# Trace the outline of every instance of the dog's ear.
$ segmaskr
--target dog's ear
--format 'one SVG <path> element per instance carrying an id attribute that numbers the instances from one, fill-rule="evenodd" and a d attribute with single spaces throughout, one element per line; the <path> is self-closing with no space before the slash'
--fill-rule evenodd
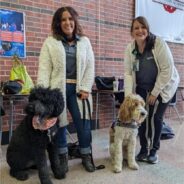
<path id="1" fill-rule="evenodd" d="M 57 117 L 58 116 L 63 112 L 64 106 L 64 100 L 62 92 L 58 89 L 52 89 L 52 100 L 54 104 L 52 105 L 54 105 L 53 116 Z"/>
<path id="2" fill-rule="evenodd" d="M 123 122 L 131 121 L 130 120 L 132 115 L 131 112 L 132 114 L 131 103 L 131 97 L 129 96 L 127 96 L 124 100 L 120 107 L 119 114 L 119 119 Z"/>

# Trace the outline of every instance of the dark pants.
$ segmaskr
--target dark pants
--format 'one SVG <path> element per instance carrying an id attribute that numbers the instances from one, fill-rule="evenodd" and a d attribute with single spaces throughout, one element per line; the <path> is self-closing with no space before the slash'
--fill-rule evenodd
<path id="1" fill-rule="evenodd" d="M 160 147 L 160 140 L 163 122 L 163 117 L 167 107 L 169 103 L 162 103 L 162 99 L 161 96 L 158 96 L 157 101 L 154 105 L 145 105 L 147 106 L 146 108 L 148 112 L 148 116 L 147 118 L 142 124 L 139 128 L 139 133 L 141 149 L 141 152 L 148 152 L 148 150 L 151 150 L 156 152 Z M 137 87 L 136 89 L 136 93 L 140 95 L 145 101 L 146 102 L 147 97 L 150 93 L 148 91 L 141 89 Z"/>
<path id="2" fill-rule="evenodd" d="M 85 124 L 84 121 L 81 117 L 81 115 L 78 107 L 76 91 L 76 84 L 66 84 L 66 100 L 67 108 L 72 116 L 73 122 L 75 125 L 79 142 L 80 150 L 82 154 L 86 154 L 90 153 L 91 149 L 90 147 L 91 141 L 91 131 L 90 122 L 89 120 L 85 120 Z M 57 137 L 57 141 L 59 149 L 59 152 L 62 154 L 67 152 L 68 150 L 67 148 L 66 127 L 61 127 L 58 132 Z"/>

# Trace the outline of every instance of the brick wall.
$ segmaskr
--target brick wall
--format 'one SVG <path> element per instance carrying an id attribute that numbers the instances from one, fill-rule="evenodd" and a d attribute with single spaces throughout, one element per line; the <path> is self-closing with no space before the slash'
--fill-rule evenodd
<path id="1" fill-rule="evenodd" d="M 29 73 L 34 81 L 36 80 L 38 63 L 38 58 L 43 41 L 50 33 L 50 26 L 53 14 L 58 7 L 63 6 L 73 6 L 78 12 L 80 16 L 80 22 L 84 29 L 86 34 L 91 40 L 95 54 L 96 62 L 96 75 L 110 76 L 114 75 L 118 77 L 123 75 L 123 60 L 124 56 L 123 51 L 131 39 L 130 32 L 130 27 L 131 21 L 134 16 L 134 0 L 82 0 L 30 0 L 0 0 L 0 9 L 9 9 L 26 13 L 25 21 L 27 56 L 23 61 L 26 66 Z M 174 56 L 175 62 L 180 74 L 182 84 L 184 85 L 184 53 L 183 55 L 184 45 L 180 44 L 168 43 Z M 111 106 L 111 96 L 104 96 L 101 100 L 102 107 L 100 109 L 100 126 L 103 127 L 109 126 L 112 121 L 112 113 L 111 108 L 106 108 Z M 0 57 L 0 80 L 4 81 L 8 80 L 10 70 L 12 63 L 11 59 Z M 8 115 L 3 118 L 4 127 L 3 125 L 4 130 L 7 130 L 7 123 Z M 22 111 L 22 107 L 20 103 L 15 111 Z M 182 103 L 178 107 L 182 114 L 183 109 Z M 19 122 L 20 118 L 16 116 L 15 118 L 17 124 Z M 5 109 L 9 108 L 7 102 L 5 102 Z"/>

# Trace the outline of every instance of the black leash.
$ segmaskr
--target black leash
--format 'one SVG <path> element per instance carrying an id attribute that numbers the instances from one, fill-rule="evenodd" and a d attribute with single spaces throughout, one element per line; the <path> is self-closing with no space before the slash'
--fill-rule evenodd
<path id="1" fill-rule="evenodd" d="M 86 107 L 85 102 L 86 102 L 89 115 L 90 123 L 91 126 L 92 117 L 91 116 L 91 111 L 90 104 L 88 99 L 83 100 L 85 99 L 82 100 L 83 110 L 83 127 L 85 127 L 85 125 L 86 121 L 85 123 L 86 115 Z M 101 165 L 95 166 L 93 157 L 92 152 L 92 134 L 90 130 L 90 145 L 91 151 L 90 155 L 91 157 L 91 161 L 95 169 L 96 170 L 100 170 L 105 168 L 105 165 Z"/>

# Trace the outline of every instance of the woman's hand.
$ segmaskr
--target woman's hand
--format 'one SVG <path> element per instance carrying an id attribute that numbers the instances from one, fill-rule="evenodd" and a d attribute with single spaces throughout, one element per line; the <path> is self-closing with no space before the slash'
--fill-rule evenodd
<path id="1" fill-rule="evenodd" d="M 148 102 L 150 105 L 154 105 L 157 99 L 157 97 L 156 97 L 151 94 L 148 98 Z"/>
<path id="2" fill-rule="evenodd" d="M 78 93 L 80 94 L 80 98 L 81 100 L 86 99 L 89 97 L 89 92 L 81 91 Z"/>

